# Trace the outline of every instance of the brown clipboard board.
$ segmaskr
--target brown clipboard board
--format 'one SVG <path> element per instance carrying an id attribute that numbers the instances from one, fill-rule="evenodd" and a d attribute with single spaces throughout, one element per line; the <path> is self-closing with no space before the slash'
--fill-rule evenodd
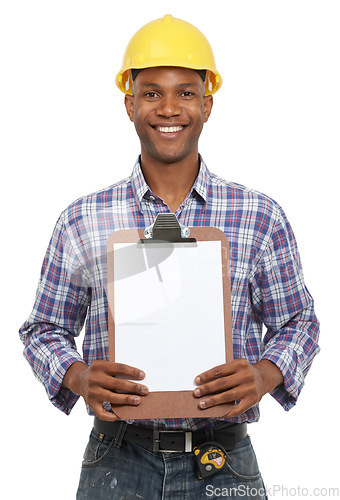
<path id="1" fill-rule="evenodd" d="M 226 403 L 203 410 L 199 408 L 197 398 L 193 396 L 193 390 L 152 392 L 140 398 L 141 402 L 138 406 L 122 405 L 112 405 L 112 409 L 117 416 L 124 420 L 177 418 L 203 418 L 222 417 L 227 415 L 233 407 L 234 403 Z M 191 227 L 189 235 L 199 241 L 210 241 L 217 240 L 221 242 L 222 281 L 223 295 L 224 319 L 225 349 L 225 361 L 229 363 L 233 358 L 230 274 L 229 242 L 224 233 L 216 227 Z M 107 247 L 107 278 L 108 312 L 109 356 L 109 360 L 115 362 L 120 360 L 115 360 L 115 317 L 114 312 L 115 308 L 114 295 L 114 243 L 135 243 L 144 238 L 144 229 L 132 229 L 130 230 L 119 230 L 109 236 Z"/>

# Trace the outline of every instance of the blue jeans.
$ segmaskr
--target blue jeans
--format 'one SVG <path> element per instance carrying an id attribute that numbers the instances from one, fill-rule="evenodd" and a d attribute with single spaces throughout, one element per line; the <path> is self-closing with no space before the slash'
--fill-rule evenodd
<path id="1" fill-rule="evenodd" d="M 205 499 L 225 497 L 236 499 L 263 500 L 267 498 L 264 489 L 264 485 L 250 440 L 249 436 L 238 442 L 234 450 L 227 453 L 232 460 L 225 470 L 205 479 L 198 479 L 194 457 L 193 453 L 184 453 L 178 452 L 172 453 L 152 452 L 133 444 L 124 441 L 115 443 L 112 438 L 99 434 L 93 429 L 85 452 L 77 495 L 77 500 L 106 500 L 110 499 L 125 500 L 187 500 L 200 498 Z"/>

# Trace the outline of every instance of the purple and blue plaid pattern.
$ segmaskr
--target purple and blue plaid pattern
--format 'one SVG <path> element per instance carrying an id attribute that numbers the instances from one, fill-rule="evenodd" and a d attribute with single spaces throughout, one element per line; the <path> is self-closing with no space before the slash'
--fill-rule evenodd
<path id="1" fill-rule="evenodd" d="M 233 340 L 234 358 L 244 358 L 253 363 L 265 358 L 276 364 L 283 373 L 285 383 L 273 391 L 272 395 L 287 411 L 294 405 L 304 384 L 304 378 L 318 349 L 319 324 L 314 313 L 313 300 L 304 284 L 300 260 L 293 232 L 280 206 L 266 196 L 243 186 L 226 181 L 210 173 L 202 159 L 199 174 L 190 192 L 176 212 L 179 221 L 186 226 L 213 226 L 223 231 L 229 240 L 230 256 Z M 106 294 L 106 246 L 109 235 L 120 229 L 145 228 L 153 223 L 158 213 L 169 212 L 167 205 L 148 188 L 137 160 L 131 176 L 108 188 L 78 199 L 62 213 L 55 227 L 43 264 L 33 311 L 19 331 L 25 346 L 24 353 L 36 376 L 44 385 L 49 398 L 56 407 L 68 414 L 79 398 L 70 391 L 62 387 L 63 376 L 73 362 L 82 360 L 89 364 L 98 359 L 108 359 L 107 301 Z M 137 421 L 143 425 L 194 430 L 215 425 L 216 419 L 170 419 L 158 421 Z M 259 409 L 256 405 L 240 417 L 231 420 L 237 422 L 259 420 Z M 85 324 L 82 356 L 78 353 L 75 340 Z M 263 325 L 267 331 L 262 334 Z"/>

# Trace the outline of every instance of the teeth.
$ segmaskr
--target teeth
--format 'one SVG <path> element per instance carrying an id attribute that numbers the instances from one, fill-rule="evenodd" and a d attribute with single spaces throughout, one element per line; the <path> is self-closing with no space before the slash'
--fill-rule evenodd
<path id="1" fill-rule="evenodd" d="M 170 133 L 177 132 L 183 129 L 183 126 L 176 126 L 174 127 L 157 127 L 157 131 L 158 130 L 161 132 Z"/>

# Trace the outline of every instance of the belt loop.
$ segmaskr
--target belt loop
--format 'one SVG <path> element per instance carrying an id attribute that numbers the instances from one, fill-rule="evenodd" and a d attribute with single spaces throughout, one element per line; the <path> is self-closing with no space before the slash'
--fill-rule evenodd
<path id="1" fill-rule="evenodd" d="M 128 425 L 128 423 L 124 421 L 121 421 L 115 438 L 114 437 L 115 442 L 113 446 L 119 448 L 120 448 L 122 441 L 124 437 L 125 432 Z"/>
<path id="2" fill-rule="evenodd" d="M 213 428 L 209 427 L 211 428 L 205 429 L 205 430 L 207 441 L 213 441 L 214 439 L 214 435 Z"/>

